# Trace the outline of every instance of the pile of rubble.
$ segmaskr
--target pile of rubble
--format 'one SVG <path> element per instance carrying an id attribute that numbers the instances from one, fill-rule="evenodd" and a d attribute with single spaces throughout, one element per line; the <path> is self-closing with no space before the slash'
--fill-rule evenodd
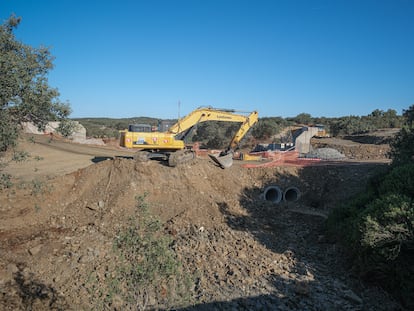
<path id="1" fill-rule="evenodd" d="M 312 150 L 305 156 L 308 158 L 315 158 L 323 160 L 329 160 L 333 161 L 342 160 L 346 158 L 346 156 L 337 150 L 333 148 L 318 148 L 313 150 Z"/>

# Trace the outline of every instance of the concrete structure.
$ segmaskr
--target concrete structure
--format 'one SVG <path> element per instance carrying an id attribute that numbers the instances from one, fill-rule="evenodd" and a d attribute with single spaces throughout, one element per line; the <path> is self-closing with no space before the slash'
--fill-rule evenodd
<path id="1" fill-rule="evenodd" d="M 295 145 L 295 149 L 300 155 L 309 153 L 311 150 L 310 139 L 318 133 L 318 128 L 316 127 L 302 127 L 302 128 L 298 130 L 293 134 L 293 138 Z"/>

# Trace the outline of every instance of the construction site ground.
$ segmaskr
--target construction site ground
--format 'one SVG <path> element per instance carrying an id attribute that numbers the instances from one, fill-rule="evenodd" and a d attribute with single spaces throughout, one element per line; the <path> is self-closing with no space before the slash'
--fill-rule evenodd
<path id="1" fill-rule="evenodd" d="M 232 167 L 223 170 L 207 157 L 200 157 L 190 162 L 173 168 L 156 161 L 140 163 L 133 160 L 132 151 L 113 146 L 94 146 L 75 144 L 45 136 L 30 135 L 21 141 L 18 148 L 31 154 L 27 160 L 19 163 L 12 162 L 2 171 L 13 175 L 13 187 L 0 191 L 0 310 L 89 310 L 95 307 L 89 280 L 92 273 L 103 282 L 114 257 L 112 245 L 119 230 L 133 213 L 136 205 L 135 197 L 145 195 L 152 212 L 164 222 L 165 230 L 175 240 L 174 249 L 185 270 L 194 282 L 191 291 L 193 299 L 189 306 L 181 306 L 181 310 L 402 310 L 401 306 L 380 288 L 360 281 L 353 273 L 345 251 L 326 234 L 324 223 L 327 214 L 363 188 L 369 176 L 388 165 L 386 154 L 389 149 L 388 145 L 379 141 L 369 144 L 348 140 L 326 138 L 313 141 L 313 145 L 336 148 L 353 160 L 328 165 L 306 166 L 282 166 L 245 168 L 242 161 L 236 161 Z M 283 202 L 276 204 L 263 200 L 263 190 L 270 185 L 276 185 L 282 189 L 293 186 L 300 190 L 300 199 L 295 202 Z"/>

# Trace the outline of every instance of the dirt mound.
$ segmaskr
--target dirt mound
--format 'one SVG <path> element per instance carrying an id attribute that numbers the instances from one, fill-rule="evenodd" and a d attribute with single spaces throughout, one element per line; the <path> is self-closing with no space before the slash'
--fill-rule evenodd
<path id="1" fill-rule="evenodd" d="M 323 216 L 328 210 L 360 189 L 370 175 L 377 169 L 377 165 L 362 165 L 296 168 L 266 168 L 246 169 L 237 164 L 226 170 L 220 169 L 209 159 L 196 159 L 192 162 L 175 168 L 168 167 L 158 162 L 137 163 L 131 159 L 116 159 L 97 163 L 67 175 L 36 183 L 29 183 L 0 193 L 2 217 L 0 223 L 1 259 L 0 305 L 3 310 L 30 309 L 91 309 L 93 292 L 89 280 L 91 275 L 103 283 L 115 258 L 111 247 L 119 229 L 133 213 L 136 203 L 136 196 L 145 196 L 153 214 L 158 215 L 165 225 L 165 230 L 173 237 L 175 252 L 194 281 L 192 292 L 197 308 L 236 309 L 259 309 L 300 310 L 304 309 L 391 310 L 398 307 L 392 300 L 376 289 L 359 287 L 346 271 L 340 250 L 325 237 L 323 231 Z M 262 199 L 262 190 L 268 185 L 277 185 L 282 189 L 295 185 L 301 192 L 301 201 L 275 205 Z"/>

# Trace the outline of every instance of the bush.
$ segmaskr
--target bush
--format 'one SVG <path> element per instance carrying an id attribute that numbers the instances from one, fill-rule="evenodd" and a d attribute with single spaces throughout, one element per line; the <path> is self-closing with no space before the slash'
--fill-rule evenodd
<path id="1" fill-rule="evenodd" d="M 391 144 L 391 149 L 390 154 L 393 159 L 393 165 L 401 165 L 407 163 L 412 163 L 414 159 L 414 127 L 405 127 L 400 130 Z"/>
<path id="2" fill-rule="evenodd" d="M 9 174 L 4 173 L 0 173 L 0 190 L 3 190 L 7 188 L 11 188 L 13 185 L 12 181 L 11 180 L 11 175 Z"/>
<path id="3" fill-rule="evenodd" d="M 263 117 L 265 118 L 260 118 L 258 122 L 252 130 L 252 135 L 254 138 L 263 140 L 264 139 L 268 139 L 275 135 L 279 133 L 287 126 L 294 124 L 293 121 L 288 121 L 280 117 Z"/>
<path id="4" fill-rule="evenodd" d="M 130 218 L 127 226 L 120 231 L 113 243 L 115 255 L 118 257 L 117 266 L 113 272 L 107 275 L 107 288 L 98 294 L 97 303 L 101 305 L 102 309 L 139 310 L 177 307 L 185 303 L 189 304 L 191 293 L 191 280 L 189 276 L 183 273 L 182 267 L 172 247 L 174 241 L 164 233 L 162 224 L 159 219 L 151 215 L 148 205 L 145 201 L 145 196 L 138 196 L 137 201 L 137 207 L 136 214 Z"/>
<path id="5" fill-rule="evenodd" d="M 390 172 L 384 179 L 378 187 L 379 194 L 392 193 L 398 193 L 413 197 L 414 193 L 414 163 L 409 163 L 404 165 L 398 166 L 392 169 Z"/>
<path id="6" fill-rule="evenodd" d="M 398 194 L 389 194 L 381 197 L 368 204 L 366 208 L 362 211 L 360 216 L 361 228 L 361 245 L 363 249 L 369 249 L 369 255 L 380 260 L 391 261 L 397 259 L 401 251 L 402 244 L 413 242 L 414 213 L 413 206 L 410 198 L 404 195 Z"/>
<path id="7" fill-rule="evenodd" d="M 57 132 L 61 134 L 63 137 L 67 137 L 71 135 L 77 130 L 78 130 L 78 126 L 74 121 L 67 119 L 60 121 L 58 128 L 57 127 Z"/>
<path id="8" fill-rule="evenodd" d="M 414 308 L 414 298 L 412 294 L 414 287 L 414 202 L 413 198 L 414 188 L 414 164 L 408 164 L 403 166 L 394 167 L 388 173 L 376 176 L 370 183 L 366 190 L 357 196 L 350 202 L 334 210 L 329 217 L 327 223 L 330 232 L 348 246 L 351 251 L 351 256 L 355 269 L 363 279 L 374 282 L 388 290 L 401 300 L 406 307 Z"/>

